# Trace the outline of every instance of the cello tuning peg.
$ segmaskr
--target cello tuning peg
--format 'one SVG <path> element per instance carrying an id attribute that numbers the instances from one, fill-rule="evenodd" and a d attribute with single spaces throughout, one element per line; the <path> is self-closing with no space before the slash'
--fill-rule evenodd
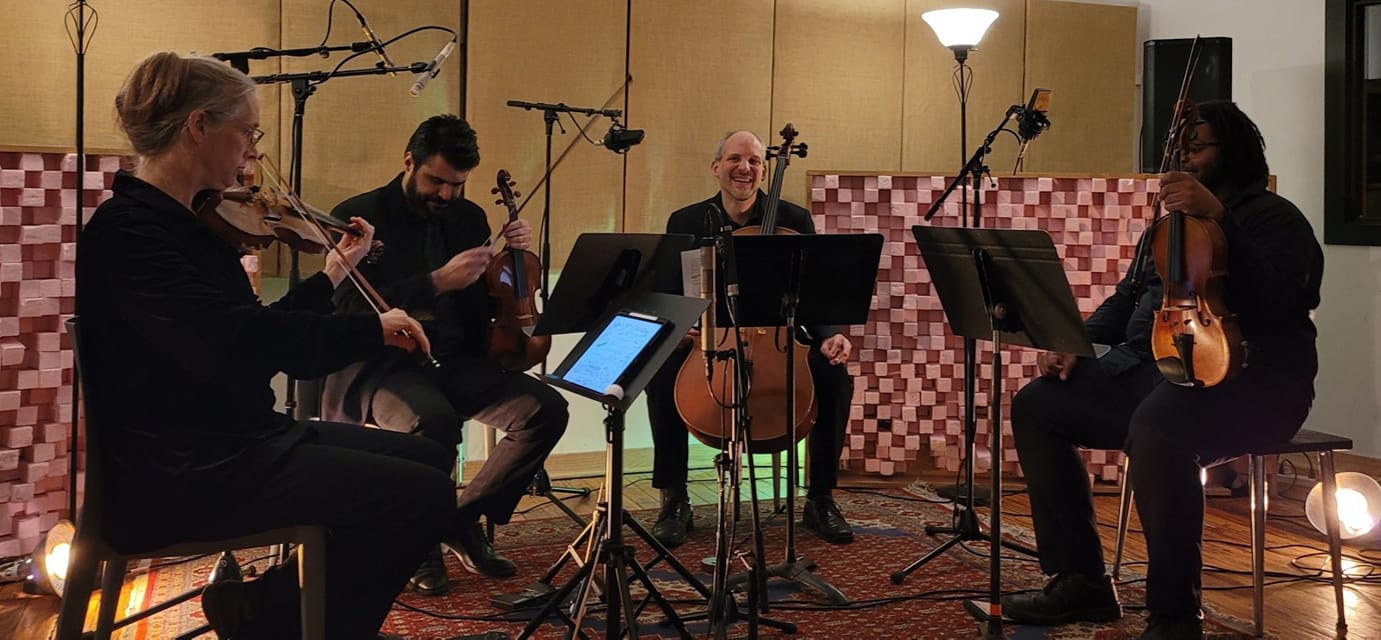
<path id="1" fill-rule="evenodd" d="M 491 189 L 491 194 L 497 194 L 500 192 L 499 191 L 498 187 L 494 187 L 492 188 Z"/>
<path id="2" fill-rule="evenodd" d="M 505 203 L 504 202 L 502 198 L 498 199 L 496 199 L 493 203 L 497 205 Z"/>

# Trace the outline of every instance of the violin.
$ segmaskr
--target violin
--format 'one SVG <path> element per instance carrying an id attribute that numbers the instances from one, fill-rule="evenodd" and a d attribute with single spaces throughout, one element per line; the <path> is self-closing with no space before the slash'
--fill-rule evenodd
<path id="1" fill-rule="evenodd" d="M 814 423 L 817 411 L 813 380 L 808 365 L 809 347 L 792 337 L 781 338 L 789 332 L 787 327 L 751 327 L 737 330 L 744 343 L 743 354 L 750 361 L 747 411 L 752 417 L 751 439 L 747 445 L 751 453 L 769 453 L 783 450 L 807 436 Z M 675 390 L 676 407 L 692 435 L 707 446 L 723 448 L 728 440 L 732 417 L 726 391 L 733 388 L 736 366 L 720 358 L 706 364 L 704 353 L 697 350 L 688 355 L 677 375 Z M 777 214 L 784 174 L 792 155 L 806 157 L 807 144 L 793 142 L 799 134 L 789 122 L 780 132 L 783 139 L 781 146 L 769 148 L 769 156 L 777 159 L 761 225 L 741 227 L 732 233 L 737 236 L 748 235 L 796 234 L 794 230 L 777 227 Z M 794 381 L 789 391 L 786 371 L 787 348 L 794 349 Z M 722 345 L 729 339 L 729 329 L 711 329 L 715 345 Z M 788 426 L 784 409 L 790 396 L 795 423 Z M 703 327 L 713 327 L 710 322 L 702 322 Z M 715 386 L 723 386 L 717 394 Z"/>
<path id="2" fill-rule="evenodd" d="M 268 159 L 262 155 L 257 164 L 266 168 L 265 177 L 276 184 L 268 186 L 233 187 L 224 191 L 201 194 L 196 214 L 218 236 L 245 251 L 266 247 L 277 239 L 296 249 L 320 253 L 335 251 L 347 268 L 347 277 L 369 304 L 372 310 L 381 315 L 392 309 L 336 245 L 328 229 L 361 237 L 360 231 L 306 204 L 289 188 Z M 422 364 L 437 368 L 440 364 L 428 353 L 417 351 L 415 355 Z M 372 254 L 383 245 L 376 240 L 370 249 Z M 413 337 L 404 330 L 403 335 Z"/>
<path id="3" fill-rule="evenodd" d="M 490 321 L 488 337 L 488 358 L 503 369 L 511 371 L 525 371 L 546 359 L 551 347 L 551 336 L 534 336 L 533 332 L 540 316 L 536 308 L 536 292 L 540 286 L 542 266 L 537 255 L 529 251 L 506 247 L 492 258 L 485 275 L 490 296 L 495 300 L 495 311 Z M 508 223 L 518 220 L 519 209 L 514 202 L 518 194 L 511 189 L 516 184 L 506 170 L 500 169 L 497 174 L 497 186 L 490 191 L 500 197 L 495 203 L 504 205 L 508 213 Z"/>
<path id="4" fill-rule="evenodd" d="M 1228 246 L 1221 226 L 1215 221 L 1173 210 L 1161 216 L 1161 204 L 1158 196 L 1152 230 L 1151 249 L 1163 286 L 1162 304 L 1156 314 L 1152 332 L 1152 353 L 1165 380 L 1178 385 L 1194 387 L 1211 387 L 1237 374 L 1245 365 L 1245 347 L 1236 316 L 1229 311 L 1224 300 L 1228 275 Z M 1197 110 L 1187 97 L 1200 50 L 1200 43 L 1197 37 L 1191 48 L 1188 65 L 1165 144 L 1161 173 L 1179 169 L 1183 144 L 1194 139 L 1199 118 Z"/>

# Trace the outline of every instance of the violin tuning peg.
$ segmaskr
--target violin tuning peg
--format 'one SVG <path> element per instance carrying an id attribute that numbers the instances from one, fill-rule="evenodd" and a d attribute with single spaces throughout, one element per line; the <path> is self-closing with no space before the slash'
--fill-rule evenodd
<path id="1" fill-rule="evenodd" d="M 504 202 L 502 198 L 494 200 L 494 204 L 503 204 Z"/>
<path id="2" fill-rule="evenodd" d="M 513 191 L 512 193 L 514 198 L 518 198 L 522 197 L 522 196 L 521 192 L 517 191 Z"/>
<path id="3" fill-rule="evenodd" d="M 493 188 L 491 188 L 491 194 L 498 194 L 499 192 L 498 186 Z"/>

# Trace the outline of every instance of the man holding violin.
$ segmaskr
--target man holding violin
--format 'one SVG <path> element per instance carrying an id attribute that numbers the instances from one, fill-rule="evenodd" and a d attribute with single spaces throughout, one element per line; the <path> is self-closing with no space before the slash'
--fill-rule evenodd
<path id="1" fill-rule="evenodd" d="M 504 371 L 485 357 L 487 329 L 493 306 L 481 277 L 491 262 L 490 229 L 483 209 L 460 194 L 471 171 L 480 162 L 474 130 L 454 115 L 437 115 L 421 123 L 410 138 L 403 158 L 404 170 L 387 185 L 341 202 L 332 213 L 340 219 L 359 217 L 372 223 L 385 249 L 375 263 L 360 266 L 388 303 L 418 317 L 427 329 L 439 367 L 430 367 L 390 354 L 354 364 L 327 379 L 323 395 L 323 414 L 330 419 L 373 423 L 387 430 L 413 433 L 439 443 L 453 453 L 461 442 L 463 421 L 472 418 L 506 433 L 458 499 L 459 533 L 445 541 L 469 571 L 499 577 L 516 574 L 515 564 L 495 552 L 477 520 L 483 514 L 491 523 L 506 524 L 530 482 L 564 432 L 568 418 L 567 403 L 558 392 L 521 371 Z M 435 550 L 414 576 L 411 586 L 424 594 L 441 594 L 449 587 L 440 549 Z M 502 235 L 510 247 L 523 250 L 531 244 L 531 228 L 521 219 L 505 227 Z M 358 295 L 347 291 L 335 298 L 341 310 L 356 309 L 364 303 Z"/>
<path id="2" fill-rule="evenodd" d="M 852 343 L 835 327 L 812 327 L 813 345 L 808 360 L 818 406 L 816 422 L 808 438 L 811 464 L 807 500 L 803 508 L 803 525 L 830 543 L 852 542 L 853 531 L 832 499 L 854 386 L 846 367 Z M 688 453 L 687 427 L 677 409 L 675 399 L 677 374 L 692 350 L 689 338 L 664 364 L 647 388 L 647 402 L 654 445 L 653 485 L 661 491 L 661 510 L 651 534 L 668 547 L 684 544 L 693 521 L 687 490 Z M 762 223 L 767 197 L 761 190 L 766 168 L 765 147 L 761 139 L 751 131 L 742 130 L 729 133 L 720 140 L 710 168 L 720 187 L 715 196 L 672 213 L 667 224 L 667 234 L 713 235 L 726 225 L 736 228 Z M 809 211 L 795 204 L 780 200 L 778 211 L 780 225 L 800 233 L 816 233 Z"/>
<path id="3" fill-rule="evenodd" d="M 1302 425 L 1312 403 L 1317 366 L 1316 331 L 1309 314 L 1319 303 L 1323 255 L 1308 221 L 1292 203 L 1266 190 L 1268 171 L 1262 139 L 1254 123 L 1231 102 L 1202 103 L 1179 148 L 1182 170 L 1163 174 L 1159 196 L 1164 209 L 1220 226 L 1227 245 L 1228 272 L 1224 296 L 1247 344 L 1248 366 L 1214 386 L 1185 386 L 1168 383 L 1153 354 L 1152 339 L 1161 315 L 1163 281 L 1148 250 L 1141 270 L 1134 264 L 1114 292 L 1085 322 L 1092 340 L 1111 347 L 1095 361 L 1055 352 L 1041 355 L 1041 376 L 1026 385 L 1012 400 L 1011 414 L 1016 446 L 1028 484 L 1042 570 L 1053 577 L 1043 591 L 1004 597 L 1001 613 L 1017 622 L 1048 625 L 1082 621 L 1106 621 L 1121 617 L 1121 606 L 1104 567 L 1088 477 L 1077 448 L 1125 449 L 1131 461 L 1130 477 L 1148 548 L 1146 603 L 1150 618 L 1143 639 L 1201 638 L 1200 585 L 1203 502 L 1200 468 L 1242 455 L 1255 444 L 1289 439 Z M 1157 244 L 1167 217 L 1143 237 L 1143 244 Z"/>

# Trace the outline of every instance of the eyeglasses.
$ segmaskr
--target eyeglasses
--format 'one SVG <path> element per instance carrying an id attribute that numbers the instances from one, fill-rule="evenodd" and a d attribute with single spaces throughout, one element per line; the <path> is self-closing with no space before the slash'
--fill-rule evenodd
<path id="1" fill-rule="evenodd" d="M 1192 142 L 1190 143 L 1186 143 L 1182 148 L 1183 153 L 1187 155 L 1197 155 L 1201 153 L 1206 149 L 1210 147 L 1216 147 L 1220 144 L 1216 142 Z"/>
<path id="2" fill-rule="evenodd" d="M 259 141 L 266 135 L 264 131 L 248 123 L 238 119 L 232 119 L 237 123 L 244 126 L 243 132 L 248 142 L 250 147 L 256 147 Z"/>

